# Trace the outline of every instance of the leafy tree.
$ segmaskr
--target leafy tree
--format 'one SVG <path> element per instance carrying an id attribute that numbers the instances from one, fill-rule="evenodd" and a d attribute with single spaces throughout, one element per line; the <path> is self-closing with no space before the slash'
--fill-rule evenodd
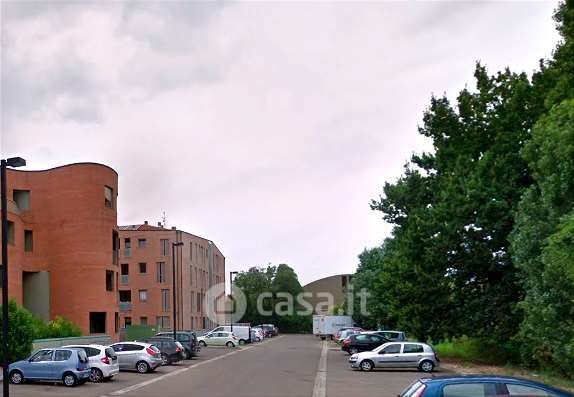
<path id="1" fill-rule="evenodd" d="M 13 362 L 25 358 L 30 354 L 32 347 L 32 341 L 35 339 L 36 331 L 35 327 L 36 321 L 31 313 L 25 309 L 18 306 L 14 300 L 10 300 L 8 306 L 9 316 L 8 314 L 9 324 L 8 344 L 9 346 L 8 358 L 10 362 Z M 4 361 L 3 349 L 0 349 L 0 358 L 2 362 Z M 0 315 L 0 328 L 2 324 L 2 318 Z M 2 342 L 2 336 L 0 333 L 0 346 Z"/>
<path id="2" fill-rule="evenodd" d="M 233 283 L 243 290 L 247 300 L 247 309 L 242 321 L 254 324 L 267 323 L 272 323 L 278 326 L 280 330 L 288 332 L 308 332 L 311 328 L 311 316 L 297 315 L 297 311 L 305 309 L 297 301 L 296 297 L 303 289 L 294 270 L 286 264 L 281 264 L 276 267 L 272 266 L 265 268 L 254 267 L 245 272 L 239 273 Z M 276 307 L 287 304 L 288 298 L 282 297 L 283 292 L 292 296 L 293 308 L 293 314 L 283 315 L 277 312 Z M 268 293 L 270 297 L 262 301 L 264 312 L 270 312 L 271 314 L 262 313 L 257 310 L 257 300 L 261 293 Z"/>
<path id="3" fill-rule="evenodd" d="M 572 253 L 574 244 L 572 239 L 574 202 L 574 100 L 567 100 L 554 108 L 536 124 L 531 138 L 524 147 L 523 156 L 528 162 L 536 183 L 528 189 L 522 198 L 517 216 L 516 226 L 511 239 L 514 260 L 521 271 L 521 279 L 527 295 L 520 305 L 525 314 L 520 333 L 523 358 L 527 363 L 558 369 L 566 373 L 574 362 L 573 306 L 574 286 Z"/>

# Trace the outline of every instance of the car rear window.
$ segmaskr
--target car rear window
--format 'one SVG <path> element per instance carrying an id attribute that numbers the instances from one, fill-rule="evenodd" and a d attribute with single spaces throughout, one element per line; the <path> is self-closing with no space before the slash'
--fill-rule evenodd
<path id="1" fill-rule="evenodd" d="M 108 347 L 108 348 L 105 349 L 105 355 L 108 357 L 113 359 L 117 357 L 113 348 Z"/>
<path id="2" fill-rule="evenodd" d="M 403 353 L 423 353 L 424 351 L 424 349 L 422 345 L 418 344 L 405 344 L 403 349 Z"/>
<path id="3" fill-rule="evenodd" d="M 88 363 L 88 361 L 89 361 L 86 353 L 84 350 L 80 350 L 76 353 L 78 354 L 78 358 L 81 363 Z"/>

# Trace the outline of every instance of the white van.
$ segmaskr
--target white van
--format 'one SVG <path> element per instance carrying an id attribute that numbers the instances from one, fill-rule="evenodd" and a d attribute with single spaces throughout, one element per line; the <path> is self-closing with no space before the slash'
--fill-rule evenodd
<path id="1" fill-rule="evenodd" d="M 232 332 L 236 336 L 239 341 L 239 344 L 244 344 L 250 341 L 250 326 L 242 325 L 233 325 L 233 330 L 230 325 L 226 325 L 217 327 L 210 331 L 210 333 L 217 332 L 221 332 L 223 331 L 228 332 Z"/>

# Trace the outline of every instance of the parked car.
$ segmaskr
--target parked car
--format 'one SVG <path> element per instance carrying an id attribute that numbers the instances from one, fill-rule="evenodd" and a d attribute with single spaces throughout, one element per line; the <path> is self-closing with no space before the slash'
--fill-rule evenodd
<path id="1" fill-rule="evenodd" d="M 119 373 L 119 365 L 116 353 L 114 351 L 111 347 L 107 347 L 102 345 L 92 344 L 87 345 L 75 345 L 63 346 L 66 348 L 75 348 L 84 350 L 89 360 L 89 364 L 91 372 L 89 377 L 90 381 L 97 383 L 105 379 L 109 380 L 115 375 Z"/>
<path id="2" fill-rule="evenodd" d="M 341 348 L 342 350 L 347 352 L 350 354 L 354 354 L 365 351 L 371 351 L 385 343 L 390 342 L 386 338 L 377 334 L 363 333 L 356 334 L 352 334 L 343 341 Z"/>
<path id="3" fill-rule="evenodd" d="M 275 325 L 271 324 L 263 324 L 255 326 L 263 329 L 265 333 L 265 337 L 270 337 L 277 336 L 279 332 L 278 328 Z"/>
<path id="4" fill-rule="evenodd" d="M 344 337 L 342 337 L 344 331 L 354 330 L 361 331 L 362 331 L 362 329 L 357 327 L 343 327 L 336 332 L 333 338 L 336 342 L 342 342 L 348 335 Z"/>
<path id="5" fill-rule="evenodd" d="M 162 361 L 162 365 L 170 365 L 174 363 L 179 362 L 182 358 L 183 360 L 184 352 L 183 346 L 174 340 L 173 338 L 164 336 L 156 336 L 144 339 L 140 341 L 151 344 L 155 346 L 159 349 Z"/>
<path id="6" fill-rule="evenodd" d="M 200 348 L 197 342 L 197 337 L 195 332 L 191 331 L 176 331 L 176 340 L 183 345 L 185 355 L 185 359 L 189 359 L 193 357 L 198 355 Z M 155 335 L 158 336 L 173 337 L 173 332 L 162 332 Z"/>
<path id="7" fill-rule="evenodd" d="M 380 335 L 386 338 L 390 341 L 406 341 L 407 339 L 406 335 L 404 332 L 400 331 L 390 331 L 385 330 L 381 331 L 374 331 L 372 332 Z"/>
<path id="8" fill-rule="evenodd" d="M 336 342 L 342 344 L 345 339 L 354 334 L 357 334 L 363 332 L 361 329 L 352 328 L 350 329 L 346 329 L 338 333 L 338 337 L 334 338 Z"/>
<path id="9" fill-rule="evenodd" d="M 500 376 L 467 375 L 465 376 L 444 376 L 420 379 L 414 382 L 405 389 L 398 397 L 447 397 L 470 396 L 498 397 L 507 396 L 538 396 L 561 397 L 574 397 L 574 394 L 549 386 L 539 382 L 514 377 Z"/>
<path id="10" fill-rule="evenodd" d="M 19 384 L 27 380 L 60 381 L 67 387 L 71 387 L 76 385 L 85 383 L 90 377 L 90 372 L 89 360 L 86 353 L 83 349 L 69 348 L 57 348 L 53 349 L 41 349 L 35 352 L 27 359 L 15 362 L 9 365 L 8 371 L 10 381 L 15 384 Z"/>
<path id="11" fill-rule="evenodd" d="M 352 368 L 358 368 L 364 371 L 370 371 L 376 368 L 417 368 L 422 371 L 427 372 L 432 372 L 439 364 L 439 359 L 432 347 L 424 343 L 412 342 L 388 342 L 378 347 L 372 351 L 357 353 L 352 355 L 349 360 Z"/>
<path id="12" fill-rule="evenodd" d="M 117 356 L 120 370 L 135 370 L 140 373 L 144 373 L 153 371 L 162 364 L 162 360 L 160 350 L 152 344 L 139 342 L 121 342 L 109 346 L 113 349 Z"/>
<path id="13" fill-rule="evenodd" d="M 254 342 L 260 342 L 265 338 L 264 334 L 264 330 L 262 328 L 254 327 L 252 328 L 251 329 L 251 340 Z"/>
<path id="14" fill-rule="evenodd" d="M 239 344 L 239 341 L 235 335 L 230 332 L 223 331 L 219 332 L 209 332 L 202 336 L 198 337 L 198 342 L 200 346 L 221 346 L 234 347 Z"/>
<path id="15" fill-rule="evenodd" d="M 226 332 L 232 332 L 236 336 L 238 340 L 241 345 L 250 342 L 250 332 L 251 326 L 247 325 L 234 324 L 233 326 L 229 325 L 218 326 L 207 333 Z"/>

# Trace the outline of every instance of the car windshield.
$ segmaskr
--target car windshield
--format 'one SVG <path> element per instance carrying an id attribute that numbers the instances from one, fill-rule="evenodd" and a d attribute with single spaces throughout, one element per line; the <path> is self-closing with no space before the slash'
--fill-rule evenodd
<path id="1" fill-rule="evenodd" d="M 419 381 L 416 381 L 405 389 L 400 395 L 400 397 L 410 397 L 414 395 L 420 387 L 424 387 L 424 384 Z"/>

